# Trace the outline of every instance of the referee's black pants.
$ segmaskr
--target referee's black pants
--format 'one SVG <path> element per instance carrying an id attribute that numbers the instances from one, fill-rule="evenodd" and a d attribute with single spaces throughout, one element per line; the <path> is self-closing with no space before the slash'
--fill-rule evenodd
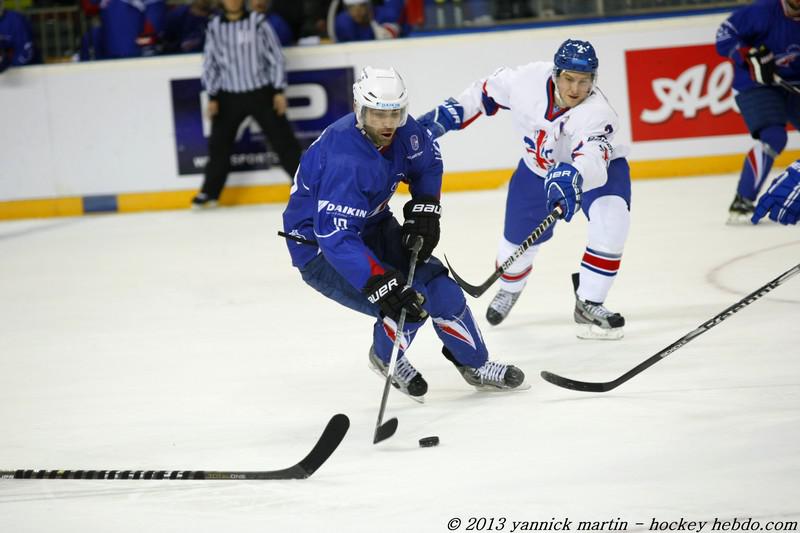
<path id="1" fill-rule="evenodd" d="M 273 108 L 274 87 L 266 86 L 253 91 L 241 93 L 222 92 L 218 93 L 218 112 L 212 119 L 211 132 L 209 143 L 209 157 L 205 170 L 205 177 L 201 192 L 211 199 L 218 199 L 223 189 L 230 170 L 230 159 L 238 128 L 247 116 L 251 116 L 256 120 L 268 141 L 277 153 L 282 167 L 292 179 L 300 162 L 301 148 L 285 115 L 278 117 Z"/>

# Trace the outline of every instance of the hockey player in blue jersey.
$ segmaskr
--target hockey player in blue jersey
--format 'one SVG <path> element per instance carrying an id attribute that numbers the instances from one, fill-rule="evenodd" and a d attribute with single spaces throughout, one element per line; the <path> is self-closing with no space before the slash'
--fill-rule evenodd
<path id="1" fill-rule="evenodd" d="M 771 220 L 785 225 L 796 224 L 800 218 L 800 160 L 793 163 L 780 175 L 775 179 L 759 200 L 751 220 L 752 224 L 757 224 L 760 219 L 768 215 Z"/>
<path id="2" fill-rule="evenodd" d="M 430 317 L 436 332 L 444 345 L 443 352 L 469 384 L 479 389 L 501 390 L 518 388 L 524 381 L 524 373 L 516 367 L 489 360 L 487 348 L 462 292 L 440 261 L 431 255 L 439 240 L 440 201 L 442 163 L 437 144 L 407 113 L 408 95 L 402 78 L 394 70 L 366 67 L 353 87 L 355 111 L 330 125 L 303 155 L 283 218 L 291 260 L 308 285 L 344 306 L 376 317 L 368 363 L 385 376 L 402 308 L 407 311 L 393 383 L 402 391 L 419 400 L 427 392 L 427 383 L 405 355 L 419 328 Z M 408 183 L 412 199 L 405 204 L 403 226 L 393 217 L 388 204 L 400 182 Z M 418 235 L 424 239 L 411 289 L 404 286 L 410 259 L 409 248 Z"/>
<path id="3" fill-rule="evenodd" d="M 734 66 L 733 87 L 736 93 L 736 102 L 749 131 L 756 142 L 745 158 L 735 197 L 729 209 L 729 223 L 746 223 L 753 213 L 753 205 L 775 159 L 785 148 L 787 141 L 786 125 L 788 121 L 800 130 L 800 95 L 777 85 L 781 80 L 800 89 L 800 0 L 756 0 L 753 4 L 737 10 L 719 27 L 716 38 L 716 46 L 720 55 L 730 58 Z"/>
<path id="4" fill-rule="evenodd" d="M 25 16 L 18 12 L 5 9 L 0 2 L 0 73 L 12 66 L 21 66 L 30 64 L 35 62 L 35 53 L 31 28 L 29 23 Z"/>
<path id="5" fill-rule="evenodd" d="M 90 0 L 92 4 L 100 6 L 101 12 L 102 30 L 101 34 L 103 50 L 106 58 L 124 58 L 154 55 L 155 51 L 154 37 L 163 31 L 166 8 L 166 0 Z"/>

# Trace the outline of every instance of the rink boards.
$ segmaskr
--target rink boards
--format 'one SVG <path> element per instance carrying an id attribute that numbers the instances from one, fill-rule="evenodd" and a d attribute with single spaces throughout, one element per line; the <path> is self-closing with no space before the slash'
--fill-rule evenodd
<path id="1" fill-rule="evenodd" d="M 715 31 L 727 12 L 699 15 L 522 29 L 377 42 L 289 48 L 286 52 L 291 83 L 289 117 L 305 147 L 331 122 L 349 110 L 351 80 L 364 65 L 392 65 L 405 76 L 411 97 L 411 113 L 417 116 L 500 66 L 550 59 L 555 48 L 566 38 L 588 39 L 596 46 L 601 61 L 599 84 L 619 114 L 622 128 L 616 139 L 632 144 L 630 160 L 634 179 L 737 172 L 750 142 L 731 94 L 732 66 L 716 55 L 713 46 Z M 189 55 L 78 64 L 37 66 L 8 71 L 0 81 L 0 145 L 7 156 L 0 158 L 0 219 L 184 208 L 201 182 L 209 124 L 202 112 L 206 98 L 199 87 L 200 55 Z M 522 150 L 512 128 L 509 115 L 501 115 L 476 121 L 468 130 L 441 138 L 445 167 L 445 191 L 494 188 L 506 182 Z M 248 121 L 241 127 L 230 184 L 221 200 L 224 205 L 285 201 L 289 192 L 287 175 L 275 168 L 274 153 L 265 148 L 258 126 Z M 800 157 L 800 137 L 792 130 L 787 150 L 778 161 L 778 167 Z"/>

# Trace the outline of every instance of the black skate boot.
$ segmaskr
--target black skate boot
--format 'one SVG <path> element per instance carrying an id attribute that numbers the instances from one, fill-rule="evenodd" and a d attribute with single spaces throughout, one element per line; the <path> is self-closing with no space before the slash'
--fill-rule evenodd
<path id="1" fill-rule="evenodd" d="M 577 325 L 577 337 L 583 339 L 617 340 L 622 338 L 624 334 L 623 328 L 626 320 L 618 313 L 612 313 L 600 303 L 580 299 L 577 294 L 579 283 L 579 273 L 573 273 L 572 278 L 575 294 L 576 303 L 574 311 L 574 318 Z"/>
<path id="2" fill-rule="evenodd" d="M 445 346 L 441 351 L 455 366 L 466 382 L 480 391 L 526 390 L 530 387 L 525 384 L 525 376 L 522 370 L 514 366 L 492 361 L 486 361 L 479 369 L 460 364 Z"/>
<path id="3" fill-rule="evenodd" d="M 520 295 L 520 292 L 512 293 L 501 288 L 495 296 L 487 309 L 486 316 L 488 322 L 492 325 L 498 325 L 507 317 Z"/>
<path id="4" fill-rule="evenodd" d="M 415 369 L 403 354 L 397 359 L 392 382 L 394 387 L 411 398 L 421 403 L 424 403 L 424 397 L 428 388 L 428 384 L 420 373 Z M 371 368 L 385 379 L 388 371 L 388 363 L 384 363 L 377 355 L 372 345 L 369 351 L 369 364 Z"/>
<path id="5" fill-rule="evenodd" d="M 732 225 L 737 225 L 750 224 L 750 219 L 754 212 L 754 201 L 746 198 L 738 194 L 737 193 L 729 208 L 729 216 L 727 224 Z"/>
<path id="6" fill-rule="evenodd" d="M 196 195 L 192 200 L 191 205 L 192 209 L 197 210 L 205 209 L 214 208 L 218 206 L 218 200 L 211 198 L 206 194 L 201 192 Z"/>

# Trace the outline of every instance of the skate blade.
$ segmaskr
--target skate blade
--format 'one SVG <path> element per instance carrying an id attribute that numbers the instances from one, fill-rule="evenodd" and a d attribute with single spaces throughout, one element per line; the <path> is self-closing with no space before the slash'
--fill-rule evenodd
<path id="1" fill-rule="evenodd" d="M 728 218 L 725 224 L 732 226 L 740 226 L 751 225 L 751 218 L 752 214 L 730 213 Z"/>
<path id="2" fill-rule="evenodd" d="M 211 210 L 218 208 L 219 206 L 218 202 L 214 201 L 210 201 L 203 204 L 191 204 L 190 208 L 192 211 L 199 212 Z"/>
<path id="3" fill-rule="evenodd" d="M 576 324 L 576 336 L 581 339 L 588 340 L 618 340 L 624 337 L 623 327 L 607 329 L 601 328 L 593 324 L 580 324 Z"/>
<path id="4" fill-rule="evenodd" d="M 526 391 L 531 389 L 531 385 L 525 380 L 520 386 L 513 388 L 499 388 L 494 386 L 488 385 L 473 385 L 477 392 L 494 393 L 511 393 L 521 391 Z"/>
<path id="5" fill-rule="evenodd" d="M 401 393 L 406 397 L 413 400 L 418 403 L 423 404 L 425 403 L 425 396 L 412 396 L 398 387 L 393 380 L 392 385 L 394 389 Z M 386 377 L 380 369 L 370 363 L 368 363 L 368 367 L 379 376 L 382 380 L 386 381 Z"/>

